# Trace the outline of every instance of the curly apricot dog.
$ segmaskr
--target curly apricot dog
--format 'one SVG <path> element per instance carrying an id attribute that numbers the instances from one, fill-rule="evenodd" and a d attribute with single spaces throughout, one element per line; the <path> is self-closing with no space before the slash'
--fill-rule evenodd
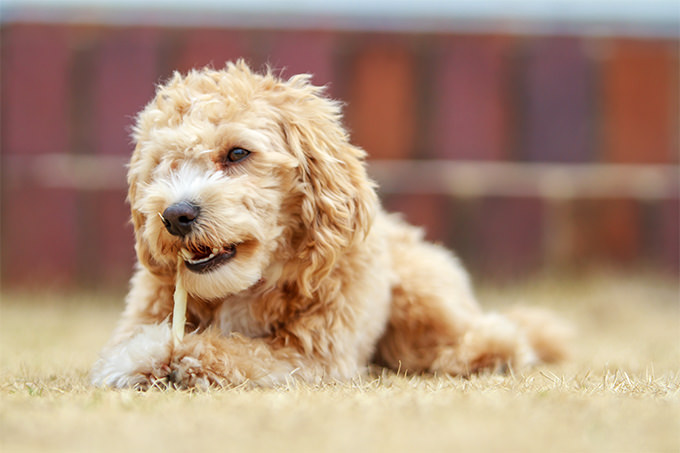
<path id="1" fill-rule="evenodd" d="M 248 384 L 270 386 L 297 379 L 312 383 L 353 378 L 372 363 L 414 372 L 432 372 L 465 375 L 481 370 L 523 366 L 541 360 L 557 359 L 565 349 L 559 325 L 534 311 L 511 317 L 483 313 L 474 299 L 464 268 L 450 252 L 424 241 L 420 230 L 381 210 L 372 181 L 367 177 L 363 151 L 352 145 L 341 123 L 340 104 L 325 97 L 322 88 L 312 86 L 305 74 L 282 80 L 270 73 L 255 74 L 241 61 L 220 71 L 205 69 L 175 76 L 158 89 L 154 100 L 139 114 L 134 131 L 136 146 L 128 169 L 129 194 L 139 263 L 132 281 L 123 318 L 93 371 L 93 383 L 98 386 L 147 388 L 161 382 L 183 388 Z M 170 325 L 175 287 L 180 278 L 189 297 L 183 341 L 173 343 Z"/>

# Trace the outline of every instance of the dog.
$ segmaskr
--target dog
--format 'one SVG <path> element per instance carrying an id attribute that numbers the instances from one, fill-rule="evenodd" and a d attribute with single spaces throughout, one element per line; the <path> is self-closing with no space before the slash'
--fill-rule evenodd
<path id="1" fill-rule="evenodd" d="M 145 389 L 162 384 L 184 389 L 235 386 L 276 386 L 298 380 L 313 384 L 351 380 L 374 364 L 411 373 L 433 373 L 465 376 L 485 370 L 519 369 L 536 362 L 560 360 L 567 348 L 559 322 L 547 313 L 526 310 L 507 315 L 483 312 L 475 299 L 468 276 L 458 259 L 442 247 L 425 241 L 422 230 L 381 209 L 372 180 L 367 175 L 364 151 L 351 143 L 341 117 L 341 103 L 328 98 L 323 88 L 312 85 L 308 74 L 282 79 L 270 70 L 256 72 L 240 60 L 220 70 L 206 68 L 175 76 L 158 88 L 154 99 L 138 114 L 133 132 L 135 147 L 128 169 L 129 196 L 138 260 L 121 321 L 92 371 L 92 383 L 104 387 Z M 179 343 L 172 342 L 173 295 L 180 279 L 188 295 L 185 335 Z"/>

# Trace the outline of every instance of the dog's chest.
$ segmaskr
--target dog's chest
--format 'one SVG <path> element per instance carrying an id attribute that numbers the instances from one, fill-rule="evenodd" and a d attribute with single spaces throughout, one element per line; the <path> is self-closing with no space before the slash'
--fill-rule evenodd
<path id="1" fill-rule="evenodd" d="M 222 332 L 226 335 L 233 333 L 238 333 L 251 338 L 264 336 L 266 332 L 263 326 L 252 314 L 252 302 L 248 299 L 235 298 L 224 302 L 216 314 L 216 319 Z"/>

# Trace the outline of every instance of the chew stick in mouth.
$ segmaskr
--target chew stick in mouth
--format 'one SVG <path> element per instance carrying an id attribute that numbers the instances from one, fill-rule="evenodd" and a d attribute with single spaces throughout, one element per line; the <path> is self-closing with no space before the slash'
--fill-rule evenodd
<path id="1" fill-rule="evenodd" d="M 176 281 L 175 291 L 173 297 L 174 303 L 172 325 L 172 334 L 174 347 L 176 346 L 182 341 L 184 334 L 186 318 L 187 297 L 187 293 L 184 288 L 180 274 L 180 267 L 183 261 L 181 254 L 178 257 Z"/>

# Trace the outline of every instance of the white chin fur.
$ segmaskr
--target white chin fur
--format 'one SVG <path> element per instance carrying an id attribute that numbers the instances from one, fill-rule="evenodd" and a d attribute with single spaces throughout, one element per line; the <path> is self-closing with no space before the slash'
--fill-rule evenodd
<path id="1" fill-rule="evenodd" d="M 259 266 L 252 262 L 248 263 L 229 262 L 212 271 L 200 274 L 192 272 L 185 268 L 182 272 L 182 278 L 184 286 L 188 293 L 206 299 L 216 299 L 240 292 L 254 285 L 261 277 L 261 271 Z"/>

